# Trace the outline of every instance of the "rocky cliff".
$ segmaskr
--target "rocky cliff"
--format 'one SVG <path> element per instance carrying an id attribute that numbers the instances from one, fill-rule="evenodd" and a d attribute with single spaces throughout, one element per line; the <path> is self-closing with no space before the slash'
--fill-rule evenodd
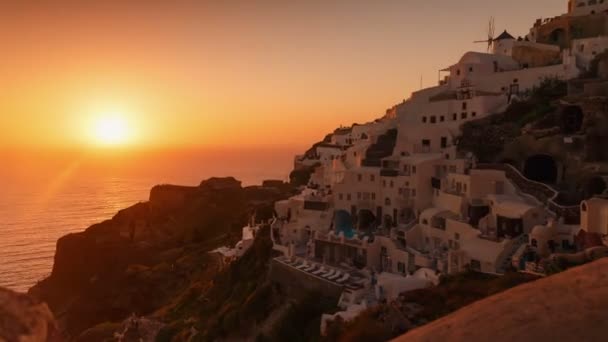
<path id="1" fill-rule="evenodd" d="M 208 252 L 220 246 L 234 243 L 240 239 L 241 229 L 255 212 L 259 221 L 272 218 L 272 206 L 274 202 L 292 194 L 292 188 L 288 185 L 244 187 L 233 178 L 212 178 L 195 187 L 157 186 L 152 190 L 149 202 L 139 203 L 118 213 L 110 220 L 91 226 L 83 232 L 64 236 L 58 242 L 52 274 L 29 290 L 32 296 L 47 303 L 57 319 L 58 325 L 67 338 L 79 340 L 102 340 L 112 336 L 129 317 L 139 317 L 153 315 L 161 322 L 166 318 L 161 309 L 171 306 L 172 302 L 188 293 L 194 283 L 211 284 L 221 270 L 219 260 Z"/>
<path id="2" fill-rule="evenodd" d="M 6 289 L 0 288 L 0 341 L 9 341 L 24 342 L 28 341 L 37 342 L 58 342 L 62 341 L 57 325 L 49 308 L 46 304 L 27 295 L 14 292 Z"/>

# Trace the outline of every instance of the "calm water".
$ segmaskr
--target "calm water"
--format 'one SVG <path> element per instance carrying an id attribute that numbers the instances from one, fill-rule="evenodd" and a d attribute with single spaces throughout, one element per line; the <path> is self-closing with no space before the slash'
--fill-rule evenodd
<path id="1" fill-rule="evenodd" d="M 58 158 L 44 154 L 25 156 L 2 157 L 4 161 L 0 177 L 0 285 L 19 291 L 24 291 L 51 272 L 57 238 L 68 233 L 82 231 L 92 224 L 110 218 L 119 210 L 140 201 L 147 200 L 150 188 L 156 184 L 165 183 L 193 185 L 208 177 L 232 175 L 242 181 L 245 185 L 256 184 L 267 178 L 285 179 L 289 172 L 295 151 L 285 149 L 241 152 L 230 151 L 216 152 L 189 152 L 154 154 L 134 157 L 124 156 L 118 159 L 107 156 L 96 158 L 77 156 Z"/>

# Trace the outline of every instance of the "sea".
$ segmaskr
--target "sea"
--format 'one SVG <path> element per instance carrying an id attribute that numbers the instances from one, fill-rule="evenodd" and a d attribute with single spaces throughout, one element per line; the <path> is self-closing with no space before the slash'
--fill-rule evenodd
<path id="1" fill-rule="evenodd" d="M 104 151 L 98 152 L 50 151 L 0 151 L 0 286 L 24 293 L 38 281 L 49 275 L 52 269 L 57 239 L 67 234 L 82 231 L 93 224 L 110 218 L 119 210 L 148 199 L 150 188 L 157 184 L 198 185 L 202 180 L 215 176 L 233 176 L 246 185 L 260 184 L 264 179 L 287 179 L 293 165 L 293 156 L 298 152 L 298 148 L 279 147 L 241 150 L 231 149 L 206 149 L 151 151 Z"/>

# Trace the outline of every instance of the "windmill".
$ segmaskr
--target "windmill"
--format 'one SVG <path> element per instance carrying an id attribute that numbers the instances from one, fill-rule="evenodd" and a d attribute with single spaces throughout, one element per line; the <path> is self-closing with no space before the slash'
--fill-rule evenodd
<path id="1" fill-rule="evenodd" d="M 490 17 L 487 35 L 488 33 L 488 39 L 486 40 L 474 41 L 474 43 L 487 43 L 487 51 L 489 52 L 492 45 L 494 41 L 495 27 L 495 22 L 494 17 Z"/>

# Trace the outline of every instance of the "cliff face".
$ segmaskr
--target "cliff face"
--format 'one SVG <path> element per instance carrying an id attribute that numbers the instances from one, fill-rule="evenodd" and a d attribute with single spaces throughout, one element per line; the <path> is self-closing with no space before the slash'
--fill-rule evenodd
<path id="1" fill-rule="evenodd" d="M 6 289 L 0 288 L 0 341 L 25 341 L 48 342 L 60 342 L 62 339 L 52 314 L 47 305 L 25 294 L 20 294 Z"/>
<path id="2" fill-rule="evenodd" d="M 83 232 L 65 236 L 58 240 L 54 266 L 51 275 L 30 290 L 30 294 L 47 302 L 57 318 L 61 329 L 71 338 L 76 338 L 84 331 L 96 325 L 123 321 L 132 314 L 139 316 L 150 315 L 160 308 L 167 305 L 195 282 L 201 279 L 213 279 L 219 269 L 219 263 L 207 252 L 222 245 L 234 243 L 240 239 L 241 230 L 251 214 L 258 211 L 258 219 L 270 218 L 267 208 L 275 201 L 290 195 L 290 187 L 280 190 L 262 187 L 241 187 L 240 183 L 232 178 L 206 180 L 198 187 L 159 186 L 152 189 L 150 202 L 140 203 L 121 211 L 110 220 L 92 226 Z"/>
<path id="3" fill-rule="evenodd" d="M 477 302 L 443 318 L 410 332 L 395 340 L 404 342 L 427 341 L 552 341 L 605 341 L 608 322 L 608 259 L 602 259 L 595 262 L 546 278 L 520 286 Z"/>

